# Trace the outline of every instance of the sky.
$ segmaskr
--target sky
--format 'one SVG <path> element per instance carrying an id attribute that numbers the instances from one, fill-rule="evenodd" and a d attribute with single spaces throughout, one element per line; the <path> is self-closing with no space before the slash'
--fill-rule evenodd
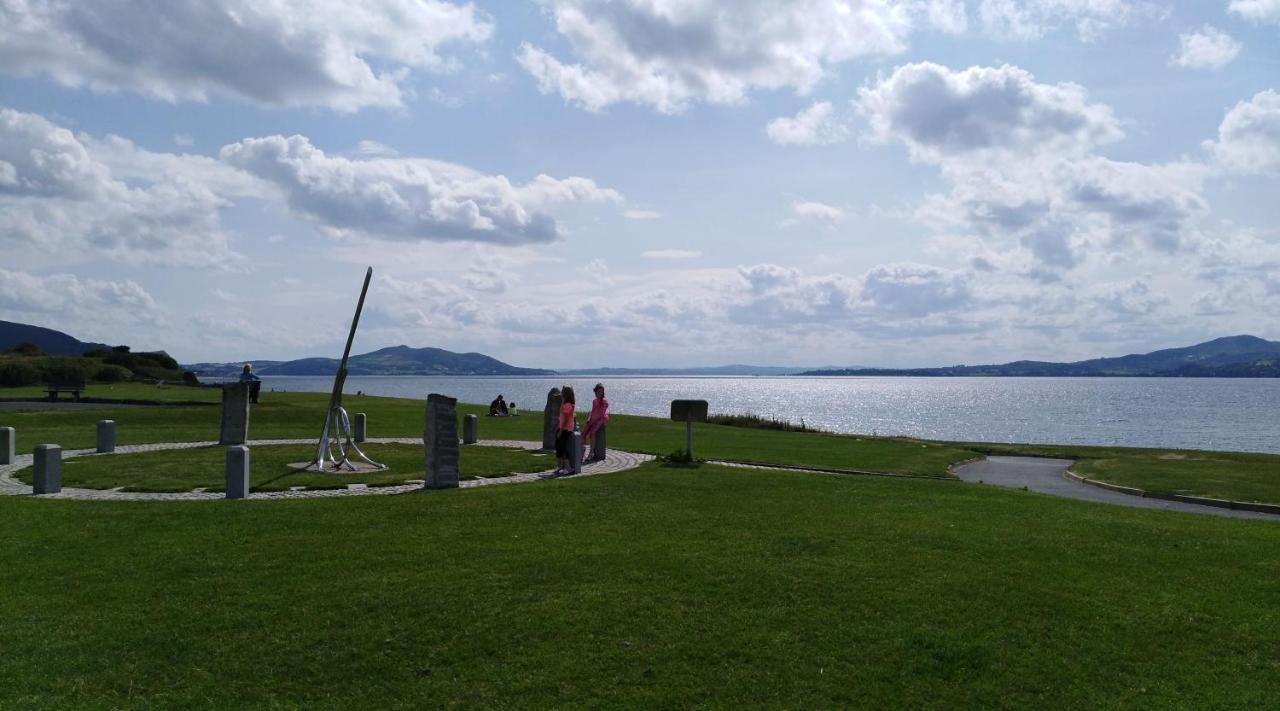
<path id="1" fill-rule="evenodd" d="M 44 325 L 86 340 L 165 350 L 183 362 L 340 356 L 366 266 L 375 271 L 354 352 L 401 344 L 480 352 L 528 367 L 670 367 L 725 364 L 917 367 L 1023 359 L 1071 360 L 1181 346 L 1241 332 L 1280 339 L 1280 0 L 1204 0 L 1170 3 L 1135 0 L 554 0 L 463 3 L 451 0 L 95 0 L 0 0 L 0 319 Z"/>

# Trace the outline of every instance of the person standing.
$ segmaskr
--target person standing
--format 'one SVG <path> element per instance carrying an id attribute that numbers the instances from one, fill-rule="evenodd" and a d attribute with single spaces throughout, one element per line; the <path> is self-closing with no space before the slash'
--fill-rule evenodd
<path id="1" fill-rule="evenodd" d="M 605 452 L 596 452 L 594 440 L 596 434 L 608 420 L 608 408 L 609 404 L 605 396 L 605 389 L 602 383 L 597 383 L 593 389 L 595 397 L 592 403 L 591 411 L 582 433 L 584 448 L 589 442 L 591 446 L 591 454 L 585 459 L 592 461 L 603 459 Z"/>
<path id="2" fill-rule="evenodd" d="M 243 366 L 242 371 L 239 377 L 239 381 L 250 383 L 249 388 L 250 402 L 254 404 L 258 404 L 261 385 L 261 378 L 252 372 L 252 365 L 246 362 Z"/>
<path id="3" fill-rule="evenodd" d="M 566 385 L 561 388 L 562 403 L 557 424 L 556 447 L 557 463 L 558 467 L 555 473 L 559 475 L 572 473 L 572 458 L 573 436 L 575 428 L 575 420 L 574 415 L 576 400 L 572 386 Z"/>

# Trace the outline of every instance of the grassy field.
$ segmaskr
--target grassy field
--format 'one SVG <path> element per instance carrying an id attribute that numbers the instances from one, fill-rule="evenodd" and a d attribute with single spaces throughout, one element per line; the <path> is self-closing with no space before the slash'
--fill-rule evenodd
<path id="1" fill-rule="evenodd" d="M 1280 693 L 1280 525 L 1130 509 L 1049 498 L 1023 492 L 935 482 L 648 465 L 630 473 L 519 486 L 339 500 L 149 504 L 0 498 L 0 563 L 8 593 L 0 601 L 0 707 L 405 708 L 434 706 L 856 706 L 886 708 L 1264 708 Z"/>
<path id="2" fill-rule="evenodd" d="M 68 459 L 63 463 L 63 486 L 98 489 L 124 487 L 125 491 L 160 492 L 190 491 L 200 486 L 212 491 L 223 491 L 225 482 L 225 450 L 221 446 L 196 449 L 80 457 Z M 347 483 L 364 483 L 375 486 L 404 484 L 408 479 L 422 479 L 424 466 L 422 445 L 368 444 L 362 447 L 374 460 L 388 466 L 388 470 L 365 473 L 321 473 L 296 471 L 289 464 L 311 461 L 315 453 L 314 446 L 254 446 L 250 458 L 251 491 L 280 491 L 299 486 L 315 489 L 346 488 Z M 554 468 L 554 457 L 524 450 L 468 446 L 460 449 L 461 479 L 500 476 L 515 473 L 541 471 Z M 30 484 L 35 472 L 29 468 L 19 472 L 19 479 Z"/>

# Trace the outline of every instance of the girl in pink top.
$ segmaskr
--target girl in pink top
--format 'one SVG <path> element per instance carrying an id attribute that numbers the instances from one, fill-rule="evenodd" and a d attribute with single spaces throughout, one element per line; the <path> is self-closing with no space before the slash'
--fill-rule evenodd
<path id="1" fill-rule="evenodd" d="M 566 474 L 572 471 L 572 458 L 573 434 L 575 427 L 574 413 L 576 400 L 573 387 L 566 385 L 561 388 L 562 398 L 562 404 L 557 427 L 556 443 L 557 465 L 556 474 Z"/>
<path id="2" fill-rule="evenodd" d="M 604 452 L 595 452 L 594 436 L 608 420 L 608 408 L 609 404 L 605 396 L 605 389 L 602 383 L 597 383 L 594 388 L 595 399 L 593 401 L 591 411 L 582 434 L 584 445 L 591 442 L 592 450 L 587 459 L 591 461 L 604 458 Z"/>

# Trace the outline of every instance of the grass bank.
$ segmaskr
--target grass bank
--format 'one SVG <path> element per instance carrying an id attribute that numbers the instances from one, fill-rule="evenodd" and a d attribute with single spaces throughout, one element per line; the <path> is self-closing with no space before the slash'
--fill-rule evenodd
<path id="1" fill-rule="evenodd" d="M 1263 708 L 1280 695 L 1280 525 L 1109 507 L 980 486 L 703 468 L 688 470 L 648 466 L 618 475 L 477 490 L 335 500 L 150 504 L 0 498 L 0 564 L 9 594 L 0 597 L 0 707 L 302 707 L 313 708 L 462 706 L 841 706 L 933 708 Z"/>

